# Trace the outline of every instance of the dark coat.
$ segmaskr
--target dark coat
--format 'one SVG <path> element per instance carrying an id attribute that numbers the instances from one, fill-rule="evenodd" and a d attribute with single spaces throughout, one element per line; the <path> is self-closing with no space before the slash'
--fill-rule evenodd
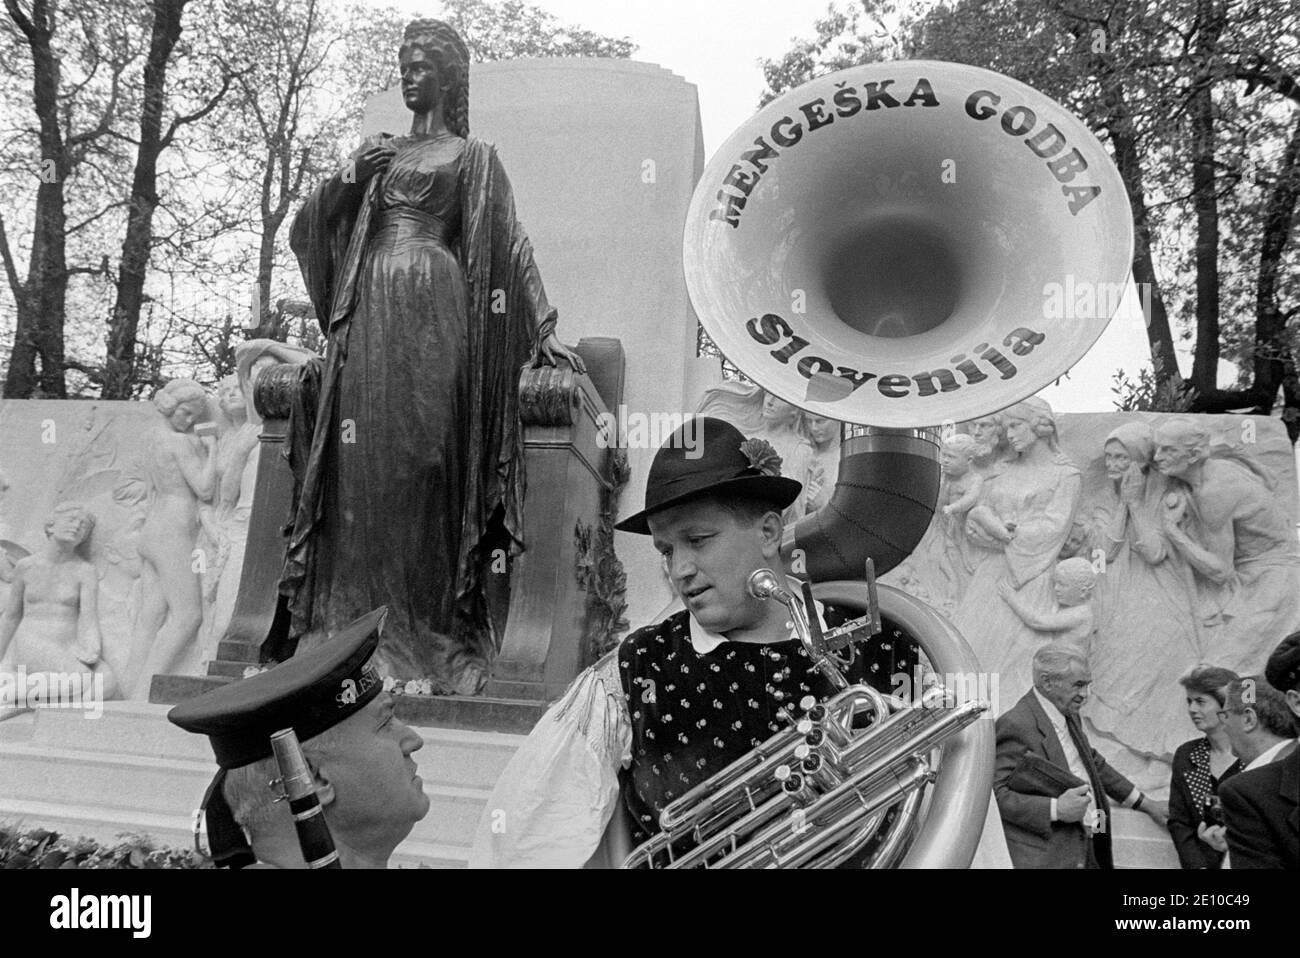
<path id="1" fill-rule="evenodd" d="M 1259 768 L 1243 772 L 1223 784 L 1219 792 L 1225 815 L 1231 868 L 1300 868 L 1300 749 L 1293 747 L 1287 757 Z"/>
<path id="2" fill-rule="evenodd" d="M 1213 778 L 1209 766 L 1209 740 L 1203 736 L 1179 745 L 1173 756 L 1169 803 L 1168 828 L 1175 845 L 1183 869 L 1217 869 L 1221 867 L 1223 855 L 1198 838 L 1197 829 L 1203 818 L 1202 811 L 1204 783 L 1209 782 L 1209 794 L 1214 794 L 1227 779 L 1241 770 L 1241 762 L 1236 762 L 1224 770 L 1217 780 Z"/>
<path id="3" fill-rule="evenodd" d="M 1111 867 L 1108 796 L 1118 802 L 1128 797 L 1135 787 L 1090 746 L 1080 752 L 1085 764 L 1091 763 L 1107 795 L 1094 797 L 1107 816 L 1108 831 L 1091 837 L 1080 823 L 1052 822 L 1050 816 L 1051 799 L 1045 796 L 1023 794 L 1011 790 L 1008 783 L 1024 755 L 1031 752 L 1066 770 L 1068 763 L 1051 721 L 1031 690 L 1022 697 L 1014 707 L 997 720 L 997 753 L 994 780 L 994 792 L 1003 821 L 1009 851 L 1015 868 L 1060 868 Z"/>

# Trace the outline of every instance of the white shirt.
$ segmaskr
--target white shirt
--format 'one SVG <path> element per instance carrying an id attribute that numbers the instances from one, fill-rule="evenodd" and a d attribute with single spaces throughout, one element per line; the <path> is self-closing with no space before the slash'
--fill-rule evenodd
<path id="1" fill-rule="evenodd" d="M 1273 762 L 1280 751 L 1293 743 L 1296 739 L 1285 739 L 1266 750 L 1244 767 L 1243 771 L 1247 771 L 1265 766 Z"/>
<path id="2" fill-rule="evenodd" d="M 1069 731 L 1066 718 L 1060 710 L 1035 687 L 1032 691 L 1052 725 L 1059 743 L 1065 755 L 1069 769 L 1077 778 L 1086 783 L 1091 784 L 1086 765 Z M 1121 804 L 1131 808 L 1141 796 L 1140 790 L 1134 788 Z M 1057 811 L 1057 799 L 1053 798 L 1050 803 L 1050 821 L 1059 821 Z M 1095 796 L 1089 810 L 1095 806 Z"/>

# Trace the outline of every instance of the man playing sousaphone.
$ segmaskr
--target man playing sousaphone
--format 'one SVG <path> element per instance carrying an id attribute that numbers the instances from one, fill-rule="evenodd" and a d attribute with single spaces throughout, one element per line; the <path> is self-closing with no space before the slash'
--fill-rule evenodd
<path id="1" fill-rule="evenodd" d="M 470 867 L 578 867 L 588 863 L 617 864 L 631 848 L 615 834 L 628 831 L 635 845 L 657 833 L 659 815 L 669 803 L 746 754 L 805 711 L 807 695 L 824 701 L 836 689 L 811 663 L 783 605 L 753 597 L 747 587 L 752 573 L 768 568 L 783 582 L 781 511 L 800 494 L 801 484 L 780 475 L 780 459 L 765 441 L 747 439 L 734 427 L 718 419 L 702 418 L 683 425 L 656 454 L 648 477 L 644 510 L 617 524 L 617 530 L 651 536 L 684 609 L 630 634 L 615 651 L 584 672 L 545 715 L 505 769 L 484 811 L 471 856 Z M 996 816 L 991 816 L 975 864 L 1010 866 Z M 868 682 L 868 655 L 859 653 L 843 675 L 850 682 Z"/>

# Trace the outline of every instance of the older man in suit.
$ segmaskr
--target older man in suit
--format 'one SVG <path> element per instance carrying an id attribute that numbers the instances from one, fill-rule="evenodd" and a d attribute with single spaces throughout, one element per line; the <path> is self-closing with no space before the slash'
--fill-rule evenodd
<path id="1" fill-rule="evenodd" d="M 1091 674 L 1085 657 L 1071 645 L 1057 644 L 1040 647 L 1032 659 L 1034 687 L 997 721 L 997 762 L 993 784 L 1012 860 L 1016 868 L 1112 868 L 1109 798 L 1122 805 L 1144 811 L 1164 828 L 1165 806 L 1146 797 L 1089 745 L 1079 719 L 1079 709 L 1087 701 Z M 1042 775 L 1035 775 L 1031 756 L 1052 764 L 1049 775 L 1081 782 L 1053 796 Z"/>
<path id="2" fill-rule="evenodd" d="M 1231 868 L 1300 868 L 1300 750 L 1292 740 L 1288 746 L 1283 739 L 1283 746 L 1273 751 L 1274 760 L 1269 762 L 1267 752 L 1261 753 L 1247 769 L 1224 784 L 1220 795 L 1227 825 L 1227 840 Z M 1264 677 L 1271 688 L 1262 688 L 1256 679 L 1252 695 L 1229 697 L 1228 711 L 1237 706 L 1244 713 L 1258 711 L 1264 721 L 1272 700 L 1282 693 L 1286 706 L 1296 723 L 1300 725 L 1300 633 L 1294 633 L 1283 640 L 1268 659 Z M 1244 703 L 1243 698 L 1254 698 L 1253 703 Z"/>

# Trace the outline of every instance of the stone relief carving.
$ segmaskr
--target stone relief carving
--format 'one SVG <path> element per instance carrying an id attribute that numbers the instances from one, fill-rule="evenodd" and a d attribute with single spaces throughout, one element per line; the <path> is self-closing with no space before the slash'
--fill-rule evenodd
<path id="1" fill-rule="evenodd" d="M 1171 751 L 1191 734 L 1179 679 L 1200 662 L 1257 673 L 1271 644 L 1300 625 L 1300 557 L 1294 523 L 1295 475 L 1291 449 L 1279 422 L 1230 416 L 1172 417 L 1149 414 L 1097 414 L 1054 417 L 1041 399 L 960 426 L 942 450 L 944 476 L 936 518 L 912 557 L 883 579 L 925 599 L 952 616 L 988 669 L 999 674 L 999 706 L 1007 709 L 1029 687 L 1028 662 L 1036 643 L 1065 637 L 1087 649 L 1092 670 L 1091 700 L 1082 710 L 1095 746 L 1139 785 L 1158 792 L 1167 785 Z M 1089 602 L 1062 599 L 1062 572 L 1075 568 L 1082 584 L 1081 562 L 1097 577 Z M 961 524 L 953 516 L 969 504 L 970 473 L 982 474 L 978 499 Z M 964 435 L 975 443 L 969 472 L 960 465 L 971 446 Z M 1068 622 L 1086 609 L 1092 624 Z"/>
<path id="2" fill-rule="evenodd" d="M 17 560 L 9 578 L 10 587 L 0 617 L 0 661 L 7 672 L 23 667 L 28 675 L 39 672 L 70 673 L 94 673 L 102 683 L 104 698 L 116 697 L 119 689 L 115 673 L 104 657 L 98 614 L 99 574 L 82 549 L 95 527 L 95 518 L 81 503 L 65 502 L 56 507 L 44 524 L 46 541 L 41 550 Z M 63 683 L 49 683 L 51 689 L 59 689 Z"/>
<path id="3" fill-rule="evenodd" d="M 134 662 L 130 672 L 130 697 L 146 700 L 153 674 L 190 674 L 197 672 L 200 654 L 198 638 L 203 616 L 201 574 L 204 563 L 196 562 L 201 505 L 213 499 L 216 485 L 216 424 L 202 420 L 207 413 L 207 393 L 193 380 L 173 380 L 155 395 L 154 404 L 161 418 L 152 429 L 143 464 L 150 485 L 145 520 L 141 529 L 138 550 L 142 563 L 142 603 L 137 619 L 133 644 Z"/>
<path id="4" fill-rule="evenodd" d="M 989 672 L 998 674 L 998 706 L 1006 710 L 1029 688 L 1032 652 L 1044 641 L 1067 640 L 1087 651 L 1092 670 L 1091 698 L 1083 711 L 1094 744 L 1138 785 L 1160 794 L 1167 785 L 1171 751 L 1192 734 L 1178 680 L 1200 662 L 1255 673 L 1278 638 L 1300 627 L 1300 553 L 1295 526 L 1296 484 L 1293 452 L 1280 421 L 1226 416 L 1175 417 L 1142 413 L 1054 415 L 1049 405 L 1035 396 L 999 413 L 961 424 L 946 436 L 940 452 L 943 479 L 934 519 L 912 556 L 882 579 L 928 602 L 953 618 Z M 722 417 L 780 447 L 765 431 L 762 392 L 755 387 L 727 384 L 707 395 L 699 412 Z M 827 497 L 836 472 L 827 469 Z"/>

